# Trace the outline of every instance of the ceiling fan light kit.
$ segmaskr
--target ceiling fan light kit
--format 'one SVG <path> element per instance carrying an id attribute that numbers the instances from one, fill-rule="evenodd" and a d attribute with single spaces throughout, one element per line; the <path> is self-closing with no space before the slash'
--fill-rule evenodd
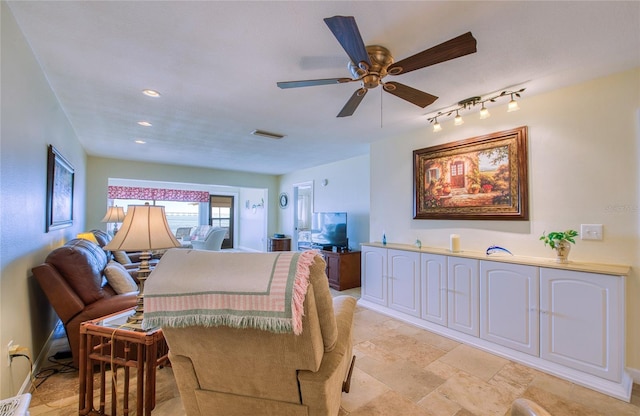
<path id="1" fill-rule="evenodd" d="M 504 97 L 511 97 L 507 108 L 507 112 L 511 112 L 519 110 L 519 106 L 514 97 L 520 98 L 523 91 L 525 91 L 525 87 L 515 91 L 510 91 L 506 90 L 497 95 L 484 99 L 480 96 L 476 96 L 465 99 L 458 102 L 457 106 L 451 109 L 438 111 L 436 115 L 427 119 L 428 123 L 433 124 L 433 131 L 438 132 L 442 130 L 442 125 L 438 122 L 438 118 L 450 117 L 455 112 L 454 125 L 461 125 L 465 122 L 459 112 L 465 110 L 470 110 L 481 104 L 480 119 L 485 119 L 490 117 L 489 110 L 485 107 L 485 103 L 490 102 L 495 102 Z"/>
<path id="2" fill-rule="evenodd" d="M 350 61 L 347 66 L 353 78 L 339 78 L 278 82 L 277 86 L 283 89 L 354 82 L 360 82 L 362 86 L 352 95 L 336 117 L 347 117 L 353 114 L 368 91 L 381 85 L 384 91 L 420 107 L 424 108 L 436 101 L 438 97 L 397 82 L 384 82 L 383 79 L 388 75 L 395 76 L 477 52 L 476 51 L 476 40 L 469 31 L 464 34 L 404 59 L 396 62 L 388 49 L 379 45 L 365 45 L 353 16 L 336 16 L 323 19 L 348 56 Z"/>

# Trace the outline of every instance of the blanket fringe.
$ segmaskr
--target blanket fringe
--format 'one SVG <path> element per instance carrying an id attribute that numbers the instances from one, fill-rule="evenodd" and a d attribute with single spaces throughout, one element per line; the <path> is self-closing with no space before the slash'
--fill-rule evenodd
<path id="1" fill-rule="evenodd" d="M 145 315 L 142 326 L 145 330 L 157 327 L 165 326 L 172 327 L 183 327 L 196 326 L 211 327 L 226 326 L 239 329 L 243 329 L 252 328 L 277 333 L 292 333 L 292 323 L 290 319 L 286 318 L 264 317 L 237 316 L 223 315 L 207 315 L 199 313 L 170 317 L 164 316 L 149 316 Z"/>
<path id="2" fill-rule="evenodd" d="M 295 274 L 293 293 L 292 306 L 293 328 L 294 334 L 299 335 L 303 332 L 302 323 L 304 312 L 304 301 L 307 293 L 309 282 L 310 272 L 310 268 L 314 261 L 315 257 L 319 254 L 318 250 L 308 250 L 300 254 L 297 264 L 296 275 Z"/>

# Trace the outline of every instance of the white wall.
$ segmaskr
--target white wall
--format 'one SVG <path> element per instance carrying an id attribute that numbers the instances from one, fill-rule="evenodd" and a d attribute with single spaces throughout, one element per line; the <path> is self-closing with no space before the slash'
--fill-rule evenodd
<path id="1" fill-rule="evenodd" d="M 509 113 L 498 107 L 491 109 L 491 118 L 479 121 L 477 113 L 465 116 L 465 125 L 454 127 L 451 120 L 442 122 L 444 130 L 435 134 L 429 125 L 408 135 L 374 143 L 371 147 L 371 219 L 370 240 L 379 242 L 384 229 L 389 242 L 411 244 L 419 237 L 425 246 L 447 248 L 451 232 L 460 234 L 463 250 L 483 251 L 491 244 L 501 245 L 520 255 L 553 258 L 554 254 L 537 239 L 543 232 L 571 228 L 579 230 L 581 224 L 604 224 L 604 241 L 578 240 L 570 255 L 570 260 L 631 265 L 633 270 L 627 280 L 627 365 L 640 370 L 640 327 L 637 323 L 640 315 L 640 233 L 639 216 L 640 186 L 638 162 L 640 155 L 639 115 L 640 109 L 640 68 L 631 71 L 528 98 L 525 92 L 520 102 L 521 111 Z M 413 150 L 470 138 L 521 126 L 528 126 L 530 221 L 469 221 L 413 220 Z"/>
<path id="2" fill-rule="evenodd" d="M 29 349 L 34 360 L 53 329 L 57 318 L 31 273 L 31 268 L 41 263 L 49 252 L 75 236 L 84 227 L 86 157 L 68 121 L 5 2 L 1 2 L 1 91 L 0 208 L 0 342 L 2 353 L 0 357 L 0 399 L 17 394 L 28 374 L 28 362 L 21 358 L 15 359 L 9 368 L 6 362 L 6 346 L 10 340 Z M 71 227 L 45 233 L 47 146 L 52 143 L 75 169 L 74 204 L 74 221 Z"/>
<path id="3" fill-rule="evenodd" d="M 359 244 L 369 241 L 369 198 L 370 178 L 369 155 L 365 155 L 307 169 L 280 176 L 280 192 L 287 192 L 291 199 L 293 195 L 293 186 L 298 183 L 313 182 L 313 206 L 314 212 L 347 212 L 347 224 L 350 249 L 359 250 Z M 292 200 L 285 209 L 280 209 L 279 220 L 280 232 L 289 235 L 293 235 L 293 205 Z M 322 187 L 322 180 L 327 179 L 327 185 Z"/>
<path id="4" fill-rule="evenodd" d="M 239 248 L 258 251 L 267 251 L 267 235 L 266 218 L 270 209 L 269 200 L 267 193 L 264 189 L 250 188 L 242 188 L 241 192 L 238 199 L 239 237 Z M 253 209 L 253 205 L 259 205 L 264 200 L 264 207 L 257 207 Z M 246 208 L 246 201 L 249 201 L 249 209 Z M 274 211 L 278 208 L 272 208 Z"/>

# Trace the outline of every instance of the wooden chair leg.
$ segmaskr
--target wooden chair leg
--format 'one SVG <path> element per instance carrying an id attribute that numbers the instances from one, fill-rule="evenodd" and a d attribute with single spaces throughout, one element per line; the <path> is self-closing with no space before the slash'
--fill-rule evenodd
<path id="1" fill-rule="evenodd" d="M 346 393 L 349 393 L 350 389 L 351 378 L 353 370 L 355 363 L 355 358 L 356 360 L 355 354 L 352 358 L 349 370 L 347 376 L 346 380 L 343 382 L 342 391 Z"/>

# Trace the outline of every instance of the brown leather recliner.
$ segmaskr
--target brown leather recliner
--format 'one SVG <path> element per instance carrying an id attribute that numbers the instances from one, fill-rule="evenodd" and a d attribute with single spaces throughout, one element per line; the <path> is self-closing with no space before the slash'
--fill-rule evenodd
<path id="1" fill-rule="evenodd" d="M 112 287 L 104 282 L 103 274 L 108 261 L 105 252 L 96 244 L 87 240 L 75 239 L 54 250 L 47 257 L 44 263 L 32 269 L 34 275 L 55 311 L 63 323 L 66 331 L 73 358 L 73 363 L 77 368 L 79 361 L 79 329 L 82 322 L 94 319 L 136 306 L 136 292 L 117 295 Z M 130 271 L 131 276 L 135 278 L 135 271 Z"/>

